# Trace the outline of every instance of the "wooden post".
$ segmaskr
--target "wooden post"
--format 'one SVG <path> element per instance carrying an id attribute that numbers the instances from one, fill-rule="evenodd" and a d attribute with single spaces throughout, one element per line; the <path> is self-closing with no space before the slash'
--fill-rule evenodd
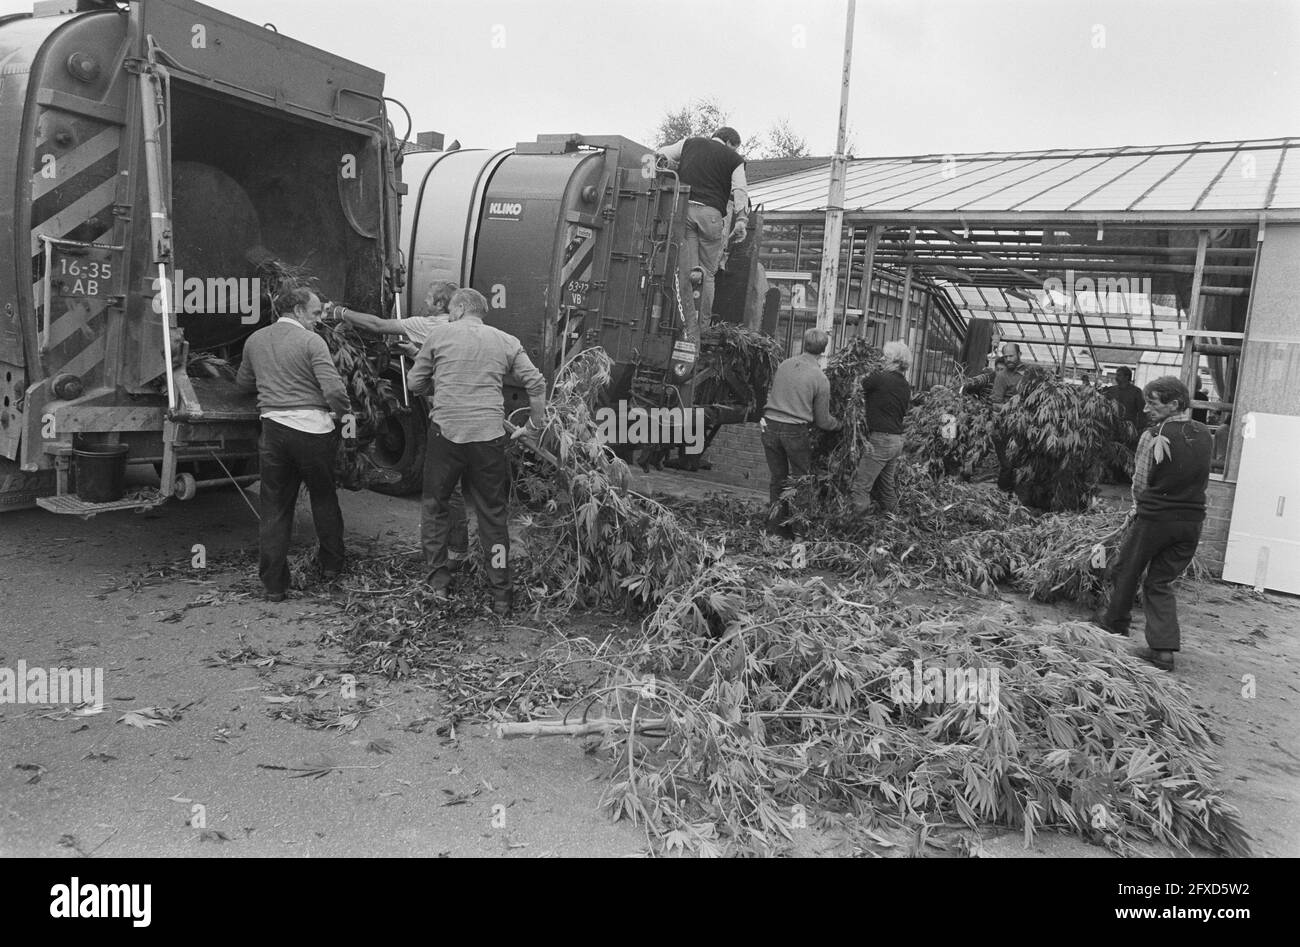
<path id="1" fill-rule="evenodd" d="M 909 326 L 911 307 L 911 293 L 913 282 L 913 265 L 908 263 L 905 270 L 905 278 L 902 291 L 902 300 L 900 312 L 900 328 L 902 332 L 902 336 L 911 351 L 915 354 L 917 333 L 915 326 Z M 911 372 L 911 382 L 915 387 L 917 368 L 916 360 L 914 357 Z M 914 242 L 917 229 L 913 226 L 910 230 L 909 240 Z"/>
<path id="2" fill-rule="evenodd" d="M 858 338 L 866 338 L 869 327 L 868 320 L 871 313 L 873 272 L 875 255 L 881 229 L 880 225 L 872 225 L 868 227 L 864 257 L 862 283 L 862 306 L 863 312 L 858 329 Z"/>
<path id="3" fill-rule="evenodd" d="M 933 297 L 927 292 L 922 312 L 922 319 L 919 350 L 913 352 L 913 362 L 916 370 L 917 380 L 917 387 L 922 387 L 924 383 L 928 349 L 928 341 L 931 329 L 931 320 L 934 314 Z"/>
<path id="4" fill-rule="evenodd" d="M 1198 234 L 1198 239 L 1191 291 L 1188 307 L 1188 321 L 1187 328 L 1190 334 L 1184 337 L 1183 352 L 1183 371 L 1182 376 L 1190 395 L 1195 396 L 1199 373 L 1200 354 L 1196 351 L 1197 332 L 1202 328 L 1202 317 L 1201 294 L 1209 234 L 1208 230 L 1200 230 Z"/>
<path id="5" fill-rule="evenodd" d="M 841 311 L 841 319 L 839 323 L 839 339 L 832 339 L 832 347 L 836 349 L 840 348 L 844 338 L 847 334 L 847 328 L 849 301 L 851 293 L 853 258 L 857 231 L 856 227 L 850 226 L 844 279 L 845 283 L 842 303 L 840 307 Z"/>

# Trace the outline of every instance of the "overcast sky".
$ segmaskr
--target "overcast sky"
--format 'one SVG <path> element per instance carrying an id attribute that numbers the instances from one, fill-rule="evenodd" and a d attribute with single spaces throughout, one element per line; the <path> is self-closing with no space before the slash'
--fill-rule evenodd
<path id="1" fill-rule="evenodd" d="M 850 108 L 851 137 L 860 156 L 1150 144 L 1300 135 L 1300 0 L 858 0 Z M 417 130 L 441 130 L 467 147 L 507 145 L 545 133 L 621 134 L 644 141 L 665 112 L 701 95 L 715 98 L 744 137 L 764 131 L 776 118 L 787 118 L 816 154 L 828 154 L 834 146 L 846 0 L 304 0 L 217 0 L 211 5 L 383 71 L 389 93 L 411 109 Z M 0 0 L 0 13 L 29 10 L 31 0 Z"/>

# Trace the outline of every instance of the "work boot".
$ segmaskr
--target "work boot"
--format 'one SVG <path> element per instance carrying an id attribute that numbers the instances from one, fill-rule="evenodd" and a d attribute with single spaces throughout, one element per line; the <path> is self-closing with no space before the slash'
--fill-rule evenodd
<path id="1" fill-rule="evenodd" d="M 512 596 L 510 592 L 506 591 L 494 591 L 492 595 L 492 602 L 491 609 L 494 614 L 501 618 L 507 618 L 511 616 L 512 612 Z"/>
<path id="2" fill-rule="evenodd" d="M 1120 637 L 1127 638 L 1128 634 L 1126 630 L 1121 630 L 1105 619 L 1103 613 L 1099 612 L 1095 612 L 1089 617 L 1089 622 L 1096 625 L 1111 634 Z"/>
<path id="3" fill-rule="evenodd" d="M 1161 670 L 1172 672 L 1175 666 L 1173 651 L 1156 651 L 1145 647 L 1132 649 L 1130 653 Z"/>
<path id="4" fill-rule="evenodd" d="M 433 598 L 440 603 L 445 603 L 450 600 L 449 590 L 452 583 L 452 576 L 448 569 L 444 568 L 431 573 L 427 579 L 429 590 Z"/>

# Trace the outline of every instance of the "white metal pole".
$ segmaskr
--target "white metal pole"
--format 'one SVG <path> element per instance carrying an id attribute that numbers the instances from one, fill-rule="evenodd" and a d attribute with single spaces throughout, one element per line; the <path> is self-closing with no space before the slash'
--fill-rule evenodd
<path id="1" fill-rule="evenodd" d="M 833 336 L 833 330 L 843 219 L 843 205 L 845 196 L 847 119 L 851 71 L 856 0 L 848 0 L 841 92 L 836 151 L 831 161 L 830 184 L 824 230 L 821 272 L 817 308 L 817 327 Z M 821 358 L 824 365 L 830 352 L 829 348 Z"/>

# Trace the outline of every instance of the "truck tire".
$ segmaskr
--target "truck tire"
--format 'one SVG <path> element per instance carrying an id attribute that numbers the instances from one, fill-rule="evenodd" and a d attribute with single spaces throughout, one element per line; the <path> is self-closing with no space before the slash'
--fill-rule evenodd
<path id="1" fill-rule="evenodd" d="M 421 492 L 423 484 L 425 451 L 428 433 L 423 399 L 413 397 L 410 410 L 389 417 L 377 433 L 368 455 L 378 468 L 397 471 L 401 478 L 395 482 L 370 486 L 374 492 L 394 496 L 406 496 Z"/>

